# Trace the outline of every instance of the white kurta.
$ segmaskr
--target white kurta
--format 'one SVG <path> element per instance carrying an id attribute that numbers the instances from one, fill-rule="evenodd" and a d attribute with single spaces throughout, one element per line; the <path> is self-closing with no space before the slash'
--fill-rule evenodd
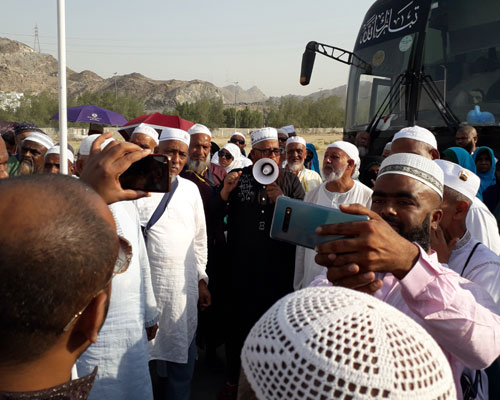
<path id="1" fill-rule="evenodd" d="M 196 185 L 190 181 L 177 176 L 178 186 L 164 213 L 148 233 L 147 246 L 151 269 L 152 282 L 160 313 L 159 330 L 156 337 L 151 343 L 149 357 L 153 359 L 181 363 L 188 363 L 188 349 L 196 333 L 197 323 L 198 285 L 200 279 L 208 279 L 205 271 L 207 260 L 207 243 L 205 219 L 202 200 Z M 153 193 L 150 197 L 137 200 L 136 204 L 139 211 L 142 226 L 146 226 L 163 196 L 161 193 Z"/>
<path id="2" fill-rule="evenodd" d="M 315 171 L 308 169 L 303 166 L 301 171 L 298 172 L 298 177 L 306 193 L 311 191 L 323 183 L 321 176 Z"/>
<path id="3" fill-rule="evenodd" d="M 471 233 L 472 237 L 482 243 L 496 254 L 500 254 L 500 238 L 497 221 L 493 215 L 480 199 L 475 197 L 467 215 L 466 222 L 467 230 Z"/>
<path id="4" fill-rule="evenodd" d="M 306 194 L 304 201 L 324 206 L 338 209 L 340 204 L 360 204 L 368 208 L 371 208 L 371 200 L 372 190 L 358 181 L 354 181 L 354 186 L 348 191 L 344 193 L 334 193 L 327 191 L 326 187 L 327 181 Z M 297 246 L 296 250 L 294 284 L 294 289 L 297 290 L 308 286 L 314 280 L 316 276 L 322 273 L 325 267 L 318 265 L 314 260 L 316 253 L 315 251 L 301 246 Z"/>
<path id="5" fill-rule="evenodd" d="M 98 365 L 98 373 L 89 398 L 118 400 L 125 399 L 153 399 L 152 388 L 148 366 L 148 344 L 145 328 L 155 324 L 158 316 L 151 280 L 149 263 L 136 209 L 131 202 L 121 202 L 110 205 L 117 227 L 118 234 L 126 238 L 132 245 L 133 256 L 128 269 L 122 274 L 113 277 L 110 303 L 107 318 L 99 334 L 97 343 L 89 347 L 77 361 L 76 366 L 79 376 L 86 376 Z"/>

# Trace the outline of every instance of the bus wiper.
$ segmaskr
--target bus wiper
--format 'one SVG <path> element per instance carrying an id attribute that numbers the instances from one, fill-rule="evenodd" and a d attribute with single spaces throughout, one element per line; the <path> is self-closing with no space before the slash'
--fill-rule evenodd
<path id="1" fill-rule="evenodd" d="M 431 76 L 424 74 L 422 71 L 417 78 L 421 83 L 421 85 L 431 100 L 443 119 L 447 126 L 452 129 L 456 130 L 460 124 L 459 120 L 444 100 L 437 86 Z"/>
<path id="2" fill-rule="evenodd" d="M 398 75 L 391 86 L 389 91 L 376 112 L 370 122 L 367 129 L 371 136 L 374 135 L 377 126 L 379 122 L 384 115 L 390 115 L 399 101 L 400 88 L 404 81 L 405 85 L 409 80 L 408 73 L 403 73 Z M 409 96 L 405 96 L 406 99 Z"/>
<path id="3" fill-rule="evenodd" d="M 315 59 L 316 53 L 318 53 L 348 65 L 352 65 L 361 69 L 366 74 L 371 74 L 371 65 L 367 63 L 352 52 L 339 48 L 325 44 L 319 43 L 311 40 L 306 46 L 306 48 L 303 54 L 302 61 L 300 83 L 304 86 L 309 84 L 311 77 Z"/>

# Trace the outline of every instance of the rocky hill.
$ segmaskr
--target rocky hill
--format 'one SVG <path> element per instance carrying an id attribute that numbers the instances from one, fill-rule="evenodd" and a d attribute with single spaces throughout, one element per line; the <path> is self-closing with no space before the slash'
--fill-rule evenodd
<path id="1" fill-rule="evenodd" d="M 234 104 L 234 86 L 220 88 L 209 82 L 198 80 L 189 81 L 171 80 L 153 80 L 138 73 L 134 73 L 105 79 L 91 71 L 76 72 L 67 68 L 67 80 L 68 94 L 72 95 L 84 92 L 115 91 L 115 82 L 118 94 L 136 97 L 144 101 L 147 112 L 162 111 L 166 108 L 173 108 L 178 104 L 184 102 L 193 102 L 203 98 L 220 98 L 227 104 Z M 58 68 L 57 60 L 50 55 L 36 52 L 30 47 L 22 43 L 5 38 L 0 38 L 0 91 L 7 93 L 30 93 L 35 94 L 45 91 L 56 93 L 58 86 L 57 72 Z M 237 86 L 237 103 L 251 103 L 264 101 L 268 98 L 255 86 L 247 91 Z"/>

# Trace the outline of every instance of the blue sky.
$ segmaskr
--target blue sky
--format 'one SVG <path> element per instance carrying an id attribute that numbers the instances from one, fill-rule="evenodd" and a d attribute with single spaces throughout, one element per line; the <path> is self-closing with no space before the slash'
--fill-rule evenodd
<path id="1" fill-rule="evenodd" d="M 67 65 L 75 71 L 91 70 L 106 78 L 116 72 L 120 75 L 137 72 L 154 79 L 207 80 L 219 86 L 225 86 L 237 80 L 245 90 L 256 84 L 266 95 L 306 94 L 325 88 L 332 88 L 346 83 L 348 67 L 321 56 L 317 57 L 311 85 L 304 87 L 298 85 L 301 57 L 308 40 L 315 40 L 351 50 L 363 17 L 373 0 L 356 0 L 352 1 L 328 0 L 297 1 L 275 0 L 234 1 L 224 0 L 207 1 L 111 0 L 66 0 Z M 0 18 L 0 36 L 21 41 L 33 47 L 34 25 L 38 25 L 42 52 L 57 56 L 57 0 L 2 0 Z"/>

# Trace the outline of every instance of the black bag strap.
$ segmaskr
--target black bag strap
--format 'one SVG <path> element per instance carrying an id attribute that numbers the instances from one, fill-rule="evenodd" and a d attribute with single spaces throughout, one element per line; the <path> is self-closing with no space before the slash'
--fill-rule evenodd
<path id="1" fill-rule="evenodd" d="M 463 276 L 464 273 L 466 268 L 467 267 L 470 260 L 478 246 L 482 243 L 479 242 L 477 243 L 476 243 L 468 257 L 460 275 Z"/>
<path id="2" fill-rule="evenodd" d="M 176 190 L 178 186 L 178 178 L 173 183 L 170 192 L 165 193 L 157 207 L 152 215 L 145 228 L 143 232 L 146 239 L 148 230 L 159 220 L 165 211 Z"/>

